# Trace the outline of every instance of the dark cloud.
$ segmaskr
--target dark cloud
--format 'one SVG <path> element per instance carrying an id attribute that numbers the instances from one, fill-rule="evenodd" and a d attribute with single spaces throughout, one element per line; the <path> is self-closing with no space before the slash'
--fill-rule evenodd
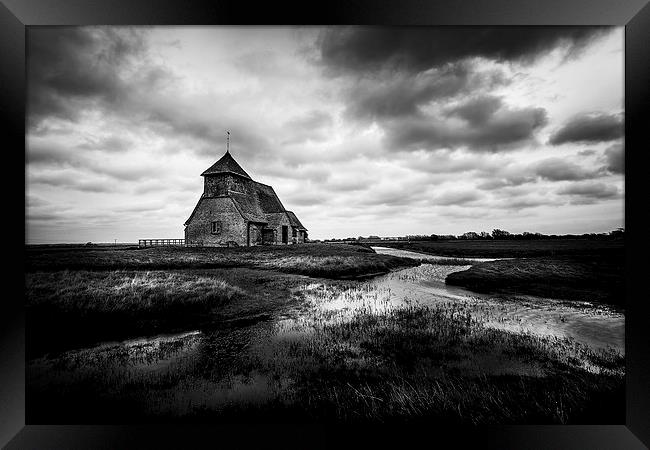
<path id="1" fill-rule="evenodd" d="M 553 205 L 557 205 L 557 202 L 546 199 L 534 198 L 521 198 L 510 201 L 505 205 L 505 209 L 518 210 L 543 206 L 551 204 Z"/>
<path id="2" fill-rule="evenodd" d="M 558 190 L 557 193 L 561 195 L 568 195 L 580 197 L 584 204 L 585 200 L 588 203 L 594 200 L 597 200 L 615 198 L 619 196 L 619 190 L 616 186 L 607 184 L 600 182 L 577 182 Z"/>
<path id="3" fill-rule="evenodd" d="M 613 173 L 620 174 L 624 173 L 624 146 L 621 144 L 616 144 L 611 146 L 605 150 L 604 154 L 606 162 L 606 168 L 609 172 Z"/>
<path id="4" fill-rule="evenodd" d="M 69 165 L 71 166 L 79 164 L 74 152 L 71 152 L 69 149 L 55 143 L 47 143 L 40 140 L 32 140 L 28 142 L 27 147 L 25 162 L 30 165 L 53 165 L 60 166 Z"/>
<path id="5" fill-rule="evenodd" d="M 438 101 L 481 89 L 490 89 L 508 82 L 502 71 L 492 70 L 482 72 L 476 71 L 474 66 L 468 63 L 459 63 L 417 74 L 393 73 L 385 77 L 362 78 L 351 84 L 346 93 L 347 106 L 346 116 L 357 119 L 371 119 L 396 117 L 420 114 L 420 107 L 434 101 Z"/>
<path id="6" fill-rule="evenodd" d="M 481 199 L 481 195 L 475 191 L 451 191 L 438 195 L 432 199 L 432 204 L 445 206 L 450 205 L 462 205 L 467 203 L 471 203 Z"/>
<path id="7" fill-rule="evenodd" d="M 27 98 L 29 126 L 36 129 L 46 117 L 53 117 L 75 121 L 85 109 L 94 108 L 101 104 L 117 105 L 128 100 L 132 93 L 157 88 L 160 83 L 169 79 L 170 75 L 163 67 L 143 63 L 148 62 L 146 41 L 143 32 L 127 28 L 101 27 L 38 27 L 27 29 L 27 71 L 28 87 Z"/>
<path id="8" fill-rule="evenodd" d="M 474 57 L 481 57 L 498 61 L 532 62 L 538 57 L 559 47 L 565 48 L 566 55 L 574 55 L 595 38 L 609 32 L 612 27 L 501 26 L 494 27 L 336 27 L 325 30 L 319 38 L 321 59 L 324 65 L 334 73 L 371 72 L 382 70 L 400 70 L 419 72 L 448 63 Z"/>
<path id="9" fill-rule="evenodd" d="M 30 184 L 40 184 L 55 187 L 65 188 L 79 191 L 100 193 L 105 192 L 114 192 L 116 188 L 115 184 L 104 180 L 81 180 L 68 173 L 60 172 L 56 173 L 37 174 L 30 177 Z"/>
<path id="10" fill-rule="evenodd" d="M 624 135 L 623 114 L 585 113 L 573 117 L 550 137 L 549 143 L 553 145 L 558 145 L 566 143 L 593 143 L 610 141 L 618 139 Z"/>
<path id="11" fill-rule="evenodd" d="M 56 221 L 65 217 L 61 214 L 53 213 L 30 213 L 29 212 L 28 217 L 30 221 Z"/>
<path id="12" fill-rule="evenodd" d="M 474 126 L 480 126 L 486 123 L 502 106 L 502 102 L 501 98 L 489 95 L 485 95 L 471 99 L 458 106 L 453 107 L 448 109 L 448 115 L 455 115 L 463 119 L 471 125 Z"/>
<path id="13" fill-rule="evenodd" d="M 144 203 L 126 206 L 115 207 L 111 210 L 117 213 L 142 212 L 152 212 L 163 210 L 166 205 L 162 202 L 157 202 L 153 203 Z"/>
<path id="14" fill-rule="evenodd" d="M 598 176 L 598 172 L 586 169 L 586 168 L 560 158 L 549 158 L 534 164 L 534 170 L 535 174 L 546 180 L 553 181 L 569 181 L 589 179 Z"/>
<path id="15" fill-rule="evenodd" d="M 552 157 L 526 165 L 521 164 L 483 174 L 486 180 L 478 184 L 477 188 L 484 190 L 500 190 L 502 193 L 504 189 L 513 188 L 527 184 L 537 182 L 539 179 L 553 182 L 564 181 L 573 181 L 586 180 L 600 177 L 606 175 L 602 169 L 592 169 L 558 157 Z"/>
<path id="16" fill-rule="evenodd" d="M 86 153 L 89 149 L 95 150 L 100 149 L 92 145 L 88 148 L 85 144 L 81 144 L 82 150 L 75 150 L 56 143 L 46 143 L 38 140 L 29 143 L 26 154 L 26 163 L 31 166 L 42 167 L 56 167 L 60 170 L 67 167 L 107 176 L 120 181 L 138 181 L 153 177 L 154 171 L 157 177 L 166 171 L 162 167 L 157 167 L 153 171 L 151 165 L 147 166 L 127 164 L 117 165 L 89 157 Z M 96 141 L 103 145 L 116 146 L 125 145 L 121 138 L 107 138 Z M 88 185 L 86 190 L 91 190 L 92 185 Z M 67 181 L 64 185 L 71 186 Z"/>
<path id="17" fill-rule="evenodd" d="M 108 176 L 116 180 L 123 181 L 141 181 L 150 178 L 163 176 L 164 171 L 158 166 L 154 171 L 151 166 L 134 165 L 110 166 L 105 164 L 88 162 L 86 168 L 95 173 Z"/>
<path id="18" fill-rule="evenodd" d="M 42 207 L 50 205 L 50 202 L 49 202 L 41 197 L 34 195 L 29 195 L 27 196 L 26 201 L 26 205 L 31 208 L 34 207 Z"/>
<path id="19" fill-rule="evenodd" d="M 548 123 L 546 111 L 542 108 L 509 108 L 498 100 L 491 98 L 489 108 L 485 108 L 486 101 L 479 113 L 471 115 L 471 104 L 477 101 L 473 100 L 447 112 L 447 118 L 459 117 L 464 119 L 464 125 L 451 124 L 435 117 L 419 118 L 406 118 L 385 123 L 388 147 L 400 150 L 417 149 L 437 150 L 442 148 L 453 149 L 466 146 L 470 151 L 479 151 L 496 152 L 509 149 L 532 140 L 536 132 Z"/>
<path id="20" fill-rule="evenodd" d="M 527 175 L 511 175 L 504 177 L 499 177 L 492 179 L 487 180 L 477 185 L 477 188 L 483 190 L 492 190 L 501 189 L 509 187 L 515 187 L 520 186 L 524 184 L 530 183 L 535 181 L 535 177 Z"/>

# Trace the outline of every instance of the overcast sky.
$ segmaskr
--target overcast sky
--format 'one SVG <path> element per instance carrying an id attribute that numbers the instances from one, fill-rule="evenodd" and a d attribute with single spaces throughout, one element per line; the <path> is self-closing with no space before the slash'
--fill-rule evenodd
<path id="1" fill-rule="evenodd" d="M 133 242 L 140 238 L 183 238 L 183 226 L 203 191 L 201 173 L 225 153 L 226 129 L 231 131 L 231 153 L 254 180 L 273 186 L 286 208 L 295 212 L 314 239 L 366 235 L 449 234 L 500 229 L 551 234 L 606 232 L 624 225 L 623 70 L 623 28 L 561 27 L 438 28 L 322 27 L 29 27 L 28 32 L 28 107 L 26 149 L 26 230 L 28 243 L 81 242 Z"/>

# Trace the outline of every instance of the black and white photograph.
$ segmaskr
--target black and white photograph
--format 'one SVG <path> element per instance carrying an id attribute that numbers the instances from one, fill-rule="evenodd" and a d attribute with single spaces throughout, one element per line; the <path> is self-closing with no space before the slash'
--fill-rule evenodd
<path id="1" fill-rule="evenodd" d="M 625 27 L 612 26 L 31 26 L 26 30 L 25 205 L 25 421 L 32 424 L 267 423 L 494 425 L 622 425 L 626 424 L 625 121 Z"/>

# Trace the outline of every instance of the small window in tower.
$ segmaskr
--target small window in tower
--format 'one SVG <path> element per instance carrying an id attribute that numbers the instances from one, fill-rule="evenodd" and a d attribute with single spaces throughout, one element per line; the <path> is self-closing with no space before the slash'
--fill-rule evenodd
<path id="1" fill-rule="evenodd" d="M 211 233 L 213 234 L 217 234 L 221 233 L 221 221 L 214 221 L 212 222 L 211 223 Z"/>

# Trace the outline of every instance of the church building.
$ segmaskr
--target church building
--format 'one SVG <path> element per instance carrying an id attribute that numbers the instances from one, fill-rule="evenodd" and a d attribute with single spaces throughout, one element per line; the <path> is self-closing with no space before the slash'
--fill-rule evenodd
<path id="1" fill-rule="evenodd" d="M 204 191 L 194 209 L 185 224 L 185 244 L 191 246 L 241 246 L 299 244 L 307 241 L 307 229 L 303 226 L 294 213 L 285 209 L 272 187 L 252 180 L 227 150 L 219 160 L 200 175 L 204 177 Z"/>

